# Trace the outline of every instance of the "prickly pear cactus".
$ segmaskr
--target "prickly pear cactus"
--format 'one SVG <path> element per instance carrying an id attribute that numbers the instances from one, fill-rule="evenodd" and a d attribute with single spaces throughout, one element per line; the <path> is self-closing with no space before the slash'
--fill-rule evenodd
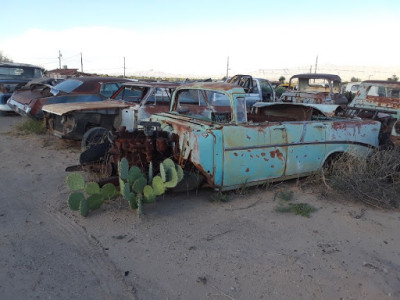
<path id="1" fill-rule="evenodd" d="M 78 211 L 79 209 L 81 216 L 87 216 L 88 212 L 92 210 L 100 208 L 104 201 L 111 199 L 119 194 L 118 190 L 117 190 L 113 184 L 109 183 L 100 188 L 97 182 L 89 182 L 85 184 L 84 178 L 81 174 L 77 173 L 71 173 L 67 178 L 67 185 L 73 192 L 69 195 L 68 200 L 68 205 L 71 210 Z M 84 195 L 86 194 L 88 198 Z"/>
<path id="2" fill-rule="evenodd" d="M 86 199 L 87 203 L 88 209 L 92 210 L 100 208 L 104 201 L 104 199 L 101 194 L 97 193 L 98 194 L 93 194 L 91 195 Z"/>
<path id="3" fill-rule="evenodd" d="M 67 184 L 69 188 L 73 191 L 76 191 L 84 189 L 85 185 L 85 183 L 84 179 L 82 175 L 78 173 L 71 173 L 67 178 Z"/>
<path id="4" fill-rule="evenodd" d="M 94 182 L 87 182 L 85 188 L 85 192 L 89 195 L 100 194 L 100 188 L 98 183 Z"/>
<path id="5" fill-rule="evenodd" d="M 70 194 L 68 200 L 68 205 L 70 209 L 74 211 L 78 211 L 80 207 L 80 203 L 84 198 L 84 197 L 83 193 L 79 192 L 74 192 Z"/>
<path id="6" fill-rule="evenodd" d="M 129 170 L 128 175 L 128 183 L 131 185 L 138 179 L 142 177 L 143 177 L 143 175 L 140 169 L 136 166 L 132 166 Z"/>
<path id="7" fill-rule="evenodd" d="M 152 187 L 155 195 L 157 196 L 161 195 L 165 193 L 165 185 L 161 177 L 159 176 L 155 176 L 152 181 Z"/>
<path id="8" fill-rule="evenodd" d="M 115 186 L 115 185 L 111 183 L 106 183 L 101 189 L 100 193 L 105 200 L 108 200 L 113 198 L 119 194 L 119 192 Z"/>
<path id="9" fill-rule="evenodd" d="M 144 188 L 143 193 L 144 197 L 143 201 L 146 203 L 150 203 L 155 201 L 156 196 L 152 187 L 148 185 L 147 184 Z"/>
<path id="10" fill-rule="evenodd" d="M 119 177 L 124 180 L 127 180 L 129 175 L 129 164 L 127 159 L 126 158 L 122 158 L 118 165 L 118 167 Z"/>
<path id="11" fill-rule="evenodd" d="M 133 166 L 129 168 L 128 162 L 124 157 L 118 164 L 118 170 L 120 186 L 120 193 L 124 199 L 128 201 L 129 205 L 132 209 L 137 209 L 138 216 L 142 216 L 143 203 L 149 203 L 154 202 L 156 197 L 165 193 L 166 188 L 174 188 L 183 179 L 184 173 L 182 169 L 179 165 L 175 164 L 173 160 L 169 158 L 165 159 L 159 166 L 160 174 L 153 177 L 153 165 L 150 161 L 149 168 L 149 173 L 147 178 L 137 166 Z"/>
<path id="12" fill-rule="evenodd" d="M 172 188 L 176 187 L 176 186 L 178 182 L 178 176 L 175 167 L 167 169 L 166 174 L 166 178 L 165 187 L 168 188 Z"/>
<path id="13" fill-rule="evenodd" d="M 88 208 L 88 204 L 86 199 L 84 197 L 80 203 L 80 207 L 79 208 L 80 214 L 84 217 L 86 217 L 88 213 L 89 209 Z"/>
<path id="14" fill-rule="evenodd" d="M 145 177 L 141 177 L 137 179 L 136 179 L 132 186 L 132 190 L 136 193 L 138 194 L 142 194 L 145 186 L 146 186 L 147 182 L 147 179 Z"/>

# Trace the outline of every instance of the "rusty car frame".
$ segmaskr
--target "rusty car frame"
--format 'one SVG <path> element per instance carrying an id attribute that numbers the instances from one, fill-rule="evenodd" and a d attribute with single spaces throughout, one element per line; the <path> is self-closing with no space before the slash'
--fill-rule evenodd
<path id="1" fill-rule="evenodd" d="M 46 127 L 55 135 L 61 138 L 78 140 L 82 139 L 83 149 L 89 143 L 95 142 L 93 139 L 105 134 L 108 130 L 117 130 L 123 125 L 127 131 L 132 131 L 137 128 L 137 124 L 134 120 L 143 120 L 150 117 L 153 113 L 164 112 L 169 110 L 171 96 L 173 91 L 180 84 L 173 82 L 144 82 L 138 81 L 123 83 L 119 89 L 107 100 L 99 102 L 65 103 L 45 105 L 43 108 Z"/>
<path id="2" fill-rule="evenodd" d="M 117 164 L 125 156 L 131 165 L 137 165 L 145 172 L 149 172 L 150 165 L 155 175 L 160 162 L 169 156 L 185 170 L 184 185 L 195 176 L 203 178 L 206 186 L 219 191 L 236 189 L 244 184 L 251 186 L 273 181 L 279 181 L 308 175 L 318 171 L 331 158 L 344 153 L 350 153 L 356 156 L 365 157 L 378 145 L 378 137 L 381 124 L 373 120 L 351 119 L 327 116 L 318 109 L 318 105 L 310 105 L 279 103 L 257 103 L 249 113 L 246 109 L 244 88 L 226 83 L 194 83 L 178 87 L 173 94 L 170 112 L 155 114 L 148 121 L 142 122 L 143 128 L 132 132 L 121 130 L 109 137 L 107 150 L 96 156 L 95 152 L 100 149 L 93 147 L 81 153 L 80 161 L 82 165 L 91 165 L 98 161 L 108 175 L 115 174 Z"/>
<path id="3" fill-rule="evenodd" d="M 293 86 L 295 81 L 297 81 L 296 89 L 291 88 L 284 92 L 279 99 L 279 102 L 306 103 L 325 104 L 346 105 L 348 102 L 347 98 L 341 92 L 341 78 L 337 75 L 333 74 L 315 73 L 310 73 L 308 74 L 298 74 L 291 77 L 289 81 L 289 87 Z"/>
<path id="4" fill-rule="evenodd" d="M 361 118 L 377 120 L 382 123 L 380 144 L 384 147 L 400 146 L 400 82 L 391 81 L 369 80 L 361 82 L 353 100 L 346 109 L 346 115 L 352 117 L 356 116 Z"/>

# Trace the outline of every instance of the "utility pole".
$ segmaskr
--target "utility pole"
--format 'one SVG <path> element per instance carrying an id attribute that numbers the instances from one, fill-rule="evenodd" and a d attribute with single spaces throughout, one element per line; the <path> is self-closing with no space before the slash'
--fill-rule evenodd
<path id="1" fill-rule="evenodd" d="M 59 62 L 59 69 L 61 69 L 61 59 L 62 55 L 60 50 L 59 49 L 59 54 L 58 58 Z"/>
<path id="2" fill-rule="evenodd" d="M 318 59 L 318 55 L 317 53 L 315 65 L 315 71 L 314 69 L 315 72 L 313 73 L 317 73 L 317 69 Z"/>
<path id="3" fill-rule="evenodd" d="M 123 67 L 124 73 L 123 77 L 125 78 L 125 68 L 126 70 L 125 63 L 125 58 L 124 56 L 124 60 Z"/>
<path id="4" fill-rule="evenodd" d="M 309 73 L 311 74 L 312 72 L 312 66 L 311 64 Z"/>
<path id="5" fill-rule="evenodd" d="M 226 79 L 228 79 L 229 69 L 229 55 L 227 58 L 227 62 L 226 75 Z"/>
<path id="6" fill-rule="evenodd" d="M 83 63 L 82 52 L 80 53 L 81 59 L 81 71 L 83 74 Z"/>

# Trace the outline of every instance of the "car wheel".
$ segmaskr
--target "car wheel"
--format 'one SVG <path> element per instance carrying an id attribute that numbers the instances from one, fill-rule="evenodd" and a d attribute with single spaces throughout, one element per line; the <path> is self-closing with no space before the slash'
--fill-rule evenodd
<path id="1" fill-rule="evenodd" d="M 109 130 L 103 127 L 93 127 L 86 131 L 84 135 L 83 136 L 81 143 L 81 150 L 84 151 L 88 149 L 93 145 L 95 145 L 103 143 L 107 140 L 107 137 Z"/>

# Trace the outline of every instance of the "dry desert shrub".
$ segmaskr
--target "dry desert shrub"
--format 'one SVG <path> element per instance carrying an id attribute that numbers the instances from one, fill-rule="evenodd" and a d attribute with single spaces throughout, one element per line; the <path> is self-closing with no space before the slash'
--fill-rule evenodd
<path id="1" fill-rule="evenodd" d="M 324 171 L 320 177 L 324 184 L 345 195 L 372 206 L 384 208 L 398 208 L 400 204 L 400 153 L 399 149 L 390 149 L 388 150 L 376 151 L 366 160 L 350 155 L 342 155 L 330 164 Z"/>

